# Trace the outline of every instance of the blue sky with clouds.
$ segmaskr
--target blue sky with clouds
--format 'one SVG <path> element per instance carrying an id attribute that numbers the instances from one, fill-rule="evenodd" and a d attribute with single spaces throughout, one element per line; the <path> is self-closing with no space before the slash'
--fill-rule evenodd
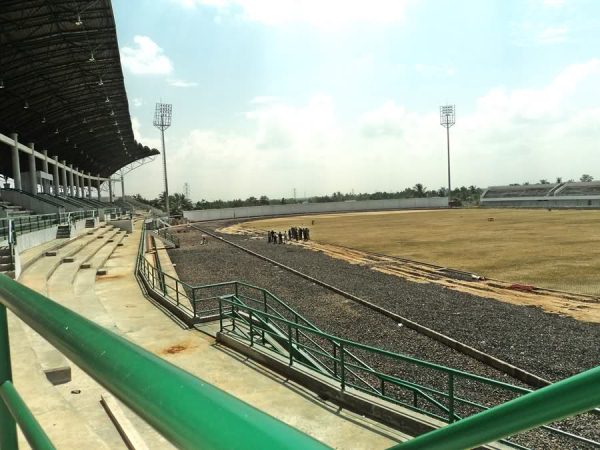
<path id="1" fill-rule="evenodd" d="M 398 190 L 419 182 L 436 189 L 446 184 L 445 131 L 439 124 L 439 106 L 447 102 L 456 104 L 457 122 L 451 131 L 453 185 L 484 185 L 578 177 L 599 166 L 600 99 L 600 2 L 592 0 L 457 0 L 453 2 L 430 0 L 114 0 L 113 5 L 126 84 L 135 133 L 143 143 L 159 148 L 159 132 L 151 126 L 154 106 L 159 99 L 173 104 L 173 126 L 166 132 L 170 191 L 182 193 L 184 181 L 189 183 L 193 200 L 267 195 L 271 197 L 291 196 L 294 187 L 300 195 L 316 195 L 338 191 Z M 158 160 L 127 175 L 126 190 L 152 198 L 160 192 L 161 164 Z"/>

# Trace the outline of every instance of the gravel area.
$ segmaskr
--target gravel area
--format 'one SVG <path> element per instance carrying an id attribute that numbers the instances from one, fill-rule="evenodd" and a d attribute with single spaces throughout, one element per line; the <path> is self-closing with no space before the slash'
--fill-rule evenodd
<path id="1" fill-rule="evenodd" d="M 270 245 L 263 241 L 227 234 L 226 238 L 402 315 L 551 380 L 560 379 L 594 366 L 600 361 L 600 350 L 592 342 L 599 342 L 600 326 L 545 313 L 537 308 L 521 307 L 450 290 L 437 285 L 413 283 L 291 245 Z M 519 384 L 505 375 L 424 336 L 322 287 L 223 243 L 211 239 L 209 245 L 199 246 L 199 232 L 180 233 L 182 248 L 168 251 L 181 279 L 193 284 L 208 284 L 238 279 L 268 289 L 325 331 L 345 338 L 515 384 Z M 371 366 L 442 390 L 446 379 L 438 374 L 395 362 L 376 359 L 360 354 Z M 469 382 L 461 382 L 457 387 L 457 394 L 469 392 L 468 398 L 493 405 L 508 399 L 505 395 Z M 555 438 L 547 432 L 522 434 L 518 441 L 534 448 L 573 448 L 573 442 Z M 577 419 L 571 419 L 558 425 L 596 440 L 600 439 L 600 420 L 588 414 Z"/>

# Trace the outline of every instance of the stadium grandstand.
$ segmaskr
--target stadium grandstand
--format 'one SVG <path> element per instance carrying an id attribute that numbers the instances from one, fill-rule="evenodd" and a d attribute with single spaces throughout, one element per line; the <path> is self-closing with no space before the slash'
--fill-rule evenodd
<path id="1" fill-rule="evenodd" d="M 497 186 L 491 186 L 484 191 L 480 198 L 480 205 L 488 207 L 531 208 L 600 208 L 600 182 L 563 182 L 565 183 Z"/>
<path id="2" fill-rule="evenodd" d="M 600 368 L 585 367 L 576 374 L 565 371 L 548 380 L 454 338 L 364 300 L 349 292 L 261 255 L 219 235 L 220 221 L 207 230 L 175 225 L 163 212 L 124 195 L 123 176 L 159 154 L 134 138 L 121 64 L 111 0 L 3 0 L 0 11 L 0 170 L 4 180 L 0 193 L 0 370 L 0 448 L 69 449 L 165 448 L 256 449 L 394 448 L 409 449 L 598 448 L 598 416 L 587 412 L 600 404 Z M 598 195 L 598 184 L 565 183 L 560 185 L 489 188 L 481 199 L 491 202 L 567 197 L 573 201 Z M 271 283 L 305 283 L 299 292 L 283 291 L 291 297 L 300 295 L 322 317 L 314 321 L 271 292 L 272 286 L 258 287 L 243 280 L 223 279 L 231 268 L 255 269 Z M 179 252 L 200 271 L 201 284 L 181 281 L 168 251 Z M 366 269 L 357 277 L 347 271 L 365 269 L 344 262 L 339 283 L 362 280 L 363 275 L 379 274 Z M 443 288 L 428 297 L 446 317 L 456 315 L 440 307 L 442 297 L 452 290 Z M 487 317 L 508 316 L 507 306 L 496 301 L 490 308 L 501 308 Z M 347 323 L 334 323 L 343 311 L 357 311 Z M 361 332 L 372 344 L 368 345 L 348 335 L 347 330 Z M 402 288 L 378 290 L 395 301 Z M 218 280 L 206 281 L 216 267 L 224 271 Z M 335 274 L 330 260 L 318 275 Z M 417 356 L 400 353 L 415 342 Z M 303 251 L 302 243 L 293 243 L 287 253 Z M 121 198 L 116 199 L 112 183 L 121 183 Z M 570 421 L 558 427 L 547 425 L 567 417 Z M 468 298 L 471 305 L 483 299 Z M 419 303 L 421 312 L 431 307 Z"/>

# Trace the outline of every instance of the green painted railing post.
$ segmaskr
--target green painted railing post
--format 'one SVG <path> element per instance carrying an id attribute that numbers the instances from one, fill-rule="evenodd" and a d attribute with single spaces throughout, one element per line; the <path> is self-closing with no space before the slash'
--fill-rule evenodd
<path id="1" fill-rule="evenodd" d="M 380 380 L 380 387 L 381 395 L 384 396 L 385 396 L 385 381 L 382 377 Z"/>
<path id="2" fill-rule="evenodd" d="M 334 340 L 333 342 L 333 365 L 334 377 L 337 377 L 337 344 Z"/>
<path id="3" fill-rule="evenodd" d="M 448 407 L 449 423 L 455 422 L 454 405 L 454 374 L 449 372 L 448 377 Z"/>
<path id="4" fill-rule="evenodd" d="M 220 332 L 223 332 L 223 309 L 222 298 L 219 298 L 219 318 Z M 195 312 L 195 307 L 194 310 Z"/>
<path id="5" fill-rule="evenodd" d="M 263 308 L 265 315 L 264 319 L 267 324 L 269 323 L 268 311 L 267 300 L 267 295 L 266 291 L 262 288 L 263 296 Z M 265 332 L 263 328 L 261 331 L 262 337 L 262 342 L 264 346 L 265 344 Z"/>
<path id="6" fill-rule="evenodd" d="M 179 305 L 179 290 L 178 285 L 179 287 L 179 283 L 176 279 L 175 281 L 176 297 L 176 303 L 178 307 Z"/>
<path id="7" fill-rule="evenodd" d="M 288 333 L 288 341 L 289 349 L 288 347 L 289 357 L 289 365 L 292 366 L 293 362 L 293 353 L 292 340 L 292 336 L 291 323 L 289 322 L 287 323 Z"/>
<path id="8" fill-rule="evenodd" d="M 252 348 L 254 343 L 253 330 L 253 313 L 251 310 L 249 313 L 249 325 L 250 341 L 250 345 Z"/>
<path id="9" fill-rule="evenodd" d="M 6 307 L 0 304 L 0 384 L 6 381 L 12 381 L 12 373 L 10 355 L 10 349 L 8 331 L 7 314 Z M 5 403 L 0 400 L 0 449 L 18 449 L 17 439 L 16 422 Z"/>
<path id="10" fill-rule="evenodd" d="M 295 327 L 295 332 L 296 336 L 295 337 L 297 342 L 299 342 L 299 331 L 298 327 Z M 297 326 L 298 323 L 298 315 L 299 314 L 295 313 L 295 319 L 294 321 Z"/>
<path id="11" fill-rule="evenodd" d="M 236 282 L 238 281 L 234 282 L 235 294 L 236 297 L 238 297 L 238 293 L 239 289 L 238 286 L 238 282 Z"/>
<path id="12" fill-rule="evenodd" d="M 345 365 L 344 348 L 344 344 L 342 340 L 339 345 L 340 345 L 340 365 L 341 375 L 340 373 L 341 381 L 341 390 L 344 391 L 346 382 L 345 377 Z"/>
<path id="13" fill-rule="evenodd" d="M 267 291 L 265 290 L 263 290 L 264 304 L 264 312 L 267 313 L 268 313 L 267 296 Z M 266 319 L 266 323 L 269 323 L 269 318 L 267 315 Z"/>
<path id="14" fill-rule="evenodd" d="M 197 316 L 197 312 L 196 295 L 196 289 L 192 288 L 191 294 L 192 292 L 192 304 L 194 312 L 194 318 L 198 317 Z"/>

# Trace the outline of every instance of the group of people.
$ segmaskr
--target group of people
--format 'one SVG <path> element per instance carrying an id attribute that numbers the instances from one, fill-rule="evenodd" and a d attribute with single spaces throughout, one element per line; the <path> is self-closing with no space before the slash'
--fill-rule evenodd
<path id="1" fill-rule="evenodd" d="M 268 232 L 268 243 L 278 244 L 282 244 L 285 242 L 293 240 L 297 241 L 302 240 L 306 241 L 310 239 L 310 231 L 308 228 L 298 227 L 293 227 L 284 232 L 277 232 L 273 230 Z"/>

